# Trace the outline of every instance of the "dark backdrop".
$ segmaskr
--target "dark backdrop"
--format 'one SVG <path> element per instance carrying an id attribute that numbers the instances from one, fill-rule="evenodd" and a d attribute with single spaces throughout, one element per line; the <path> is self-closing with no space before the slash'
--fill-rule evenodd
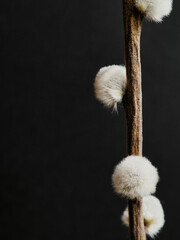
<path id="1" fill-rule="evenodd" d="M 60 240 L 78 239 L 83 240 L 125 240 L 129 238 L 127 229 L 122 226 L 120 219 L 121 214 L 127 202 L 114 194 L 111 185 L 111 176 L 114 167 L 126 154 L 126 137 L 125 118 L 123 107 L 119 107 L 119 115 L 113 114 L 105 109 L 94 97 L 93 86 L 94 77 L 99 68 L 106 65 L 123 63 L 123 41 L 122 8 L 120 0 L 66 0 L 4 0 L 0 2 L 1 48 L 1 66 L 0 70 L 1 80 L 1 138 L 3 142 L 1 146 L 1 193 L 0 234 L 2 240 Z M 142 50 L 143 89 L 144 133 L 144 153 L 159 169 L 161 180 L 156 194 L 162 201 L 166 215 L 166 224 L 159 238 L 166 240 L 180 238 L 179 228 L 180 216 L 179 197 L 180 179 L 180 107 L 180 70 L 179 66 L 180 44 L 180 2 L 175 0 L 172 15 L 161 24 L 144 22 L 141 42 Z"/>

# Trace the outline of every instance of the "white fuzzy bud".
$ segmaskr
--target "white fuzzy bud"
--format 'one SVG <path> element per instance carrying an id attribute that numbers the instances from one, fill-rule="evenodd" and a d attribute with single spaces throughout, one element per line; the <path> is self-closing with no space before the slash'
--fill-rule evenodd
<path id="1" fill-rule="evenodd" d="M 115 65 L 111 65 L 113 66 L 104 67 L 100 69 L 96 76 L 94 84 L 96 98 L 108 108 L 109 108 L 113 107 L 116 111 L 117 109 L 117 103 L 121 103 L 126 87 L 126 68 L 123 66 Z"/>
<path id="2" fill-rule="evenodd" d="M 147 18 L 156 22 L 160 22 L 164 19 L 163 18 L 169 15 L 172 9 L 172 6 L 173 0 L 135 0 L 135 4 L 136 8 L 144 14 Z"/>
<path id="3" fill-rule="evenodd" d="M 157 198 L 153 196 L 146 196 L 144 197 L 143 198 L 143 213 L 145 229 L 146 233 L 152 237 L 156 236 L 164 225 L 165 221 L 164 216 L 164 212 L 161 204 L 158 198 Z M 129 216 L 128 209 L 127 207 L 122 216 L 122 222 L 127 226 L 129 226 Z"/>
<path id="4" fill-rule="evenodd" d="M 141 197 L 152 194 L 156 191 L 156 186 L 159 179 L 158 173 L 157 169 L 153 166 L 149 160 L 144 157 L 138 156 L 128 156 L 119 163 L 115 168 L 114 172 L 112 176 L 112 182 L 114 189 L 116 193 L 128 198 L 129 199 L 133 199 Z"/>

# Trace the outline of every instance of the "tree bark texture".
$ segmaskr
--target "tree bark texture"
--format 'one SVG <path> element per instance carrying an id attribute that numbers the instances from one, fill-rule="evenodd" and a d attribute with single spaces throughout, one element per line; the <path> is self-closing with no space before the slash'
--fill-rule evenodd
<path id="1" fill-rule="evenodd" d="M 127 124 L 127 149 L 128 155 L 137 155 L 142 156 L 142 143 L 143 139 L 142 132 L 142 101 L 141 78 L 141 72 L 140 49 L 140 39 L 142 24 L 143 15 L 135 8 L 134 0 L 123 0 L 123 7 L 125 46 L 125 62 L 127 74 L 127 88 L 126 93 L 123 100 L 124 107 L 126 112 Z M 130 231 L 131 240 L 145 240 L 146 236 L 144 226 L 144 221 L 142 211 L 142 199 L 128 200 L 129 217 L 129 221 Z"/>

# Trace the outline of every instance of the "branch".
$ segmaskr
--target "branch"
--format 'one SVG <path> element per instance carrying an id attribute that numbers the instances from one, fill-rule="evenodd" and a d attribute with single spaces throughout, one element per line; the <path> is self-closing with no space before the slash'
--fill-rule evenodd
<path id="1" fill-rule="evenodd" d="M 123 100 L 124 107 L 125 107 L 127 122 L 127 143 L 128 155 L 142 155 L 142 102 L 141 79 L 141 73 L 140 50 L 140 39 L 142 24 L 142 15 L 135 7 L 134 0 L 123 0 L 124 32 L 125 30 L 125 59 L 127 75 L 127 90 Z M 145 240 L 146 238 L 144 227 L 144 221 L 142 211 L 142 199 L 137 199 L 128 201 L 129 215 L 130 234 L 132 240 Z"/>

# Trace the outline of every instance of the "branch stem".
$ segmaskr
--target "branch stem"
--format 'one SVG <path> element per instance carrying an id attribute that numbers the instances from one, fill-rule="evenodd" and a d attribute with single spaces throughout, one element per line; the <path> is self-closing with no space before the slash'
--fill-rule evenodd
<path id="1" fill-rule="evenodd" d="M 141 78 L 141 72 L 140 49 L 140 39 L 142 24 L 143 17 L 141 13 L 134 7 L 134 0 L 123 0 L 123 9 L 125 45 L 125 60 L 127 75 L 127 88 L 126 93 L 123 100 L 124 107 L 126 112 L 127 126 L 127 151 L 128 155 L 137 155 L 142 156 L 142 144 L 143 140 L 142 127 L 142 101 Z M 129 217 L 129 221 L 130 231 L 131 240 L 146 240 L 146 236 L 144 226 L 144 221 L 142 211 L 142 199 L 128 200 Z"/>

